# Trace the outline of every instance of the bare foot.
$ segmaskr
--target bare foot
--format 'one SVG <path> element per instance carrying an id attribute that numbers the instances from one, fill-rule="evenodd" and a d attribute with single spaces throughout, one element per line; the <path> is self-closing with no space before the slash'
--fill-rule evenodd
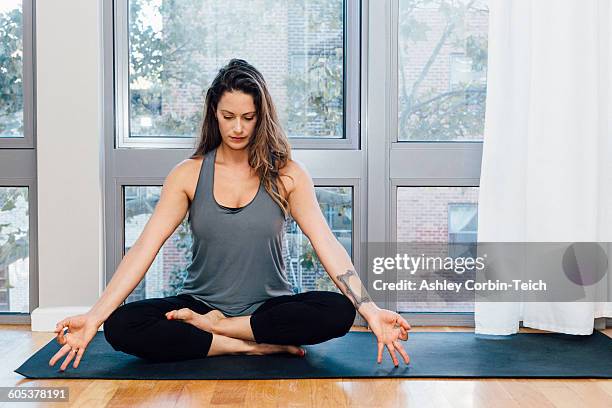
<path id="1" fill-rule="evenodd" d="M 244 354 L 251 355 L 262 355 L 282 353 L 287 353 L 298 356 L 303 357 L 306 353 L 305 349 L 296 346 L 288 345 L 278 345 L 262 343 L 248 342 L 252 344 L 252 349 Z"/>
<path id="2" fill-rule="evenodd" d="M 214 356 L 231 354 L 264 355 L 281 353 L 285 353 L 300 357 L 304 357 L 306 353 L 305 349 L 292 345 L 279 345 L 263 343 L 257 343 L 253 341 L 239 339 L 213 334 L 211 346 L 208 352 L 207 356 Z"/>
<path id="3" fill-rule="evenodd" d="M 226 318 L 221 311 L 213 310 L 203 315 L 195 312 L 188 308 L 184 308 L 177 310 L 173 310 L 166 313 L 167 320 L 180 320 L 193 325 L 204 331 L 212 332 L 213 326 L 220 320 Z"/>

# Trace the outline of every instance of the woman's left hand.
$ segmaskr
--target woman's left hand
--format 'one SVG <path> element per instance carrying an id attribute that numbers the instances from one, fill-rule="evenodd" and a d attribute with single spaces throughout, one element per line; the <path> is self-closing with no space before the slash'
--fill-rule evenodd
<path id="1" fill-rule="evenodd" d="M 378 347 L 377 363 L 381 364 L 383 351 L 385 345 L 387 347 L 395 366 L 399 366 L 399 362 L 395 352 L 397 351 L 402 357 L 405 363 L 408 364 L 410 359 L 399 340 L 406 341 L 408 338 L 408 331 L 411 327 L 406 320 L 397 313 L 384 309 L 377 309 L 367 316 L 367 321 L 372 331 L 377 336 Z"/>

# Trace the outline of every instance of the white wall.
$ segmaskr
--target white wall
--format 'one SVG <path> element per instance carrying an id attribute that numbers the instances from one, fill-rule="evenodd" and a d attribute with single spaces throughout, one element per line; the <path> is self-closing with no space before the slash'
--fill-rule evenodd
<path id="1" fill-rule="evenodd" d="M 37 0 L 36 5 L 36 58 L 38 201 L 39 271 L 39 308 L 32 313 L 32 330 L 52 329 L 55 322 L 48 312 L 52 310 L 61 319 L 67 310 L 62 307 L 84 306 L 86 311 L 99 297 L 103 273 L 102 170 L 102 92 L 101 81 L 102 75 L 101 0 L 63 0 L 59 1 Z M 71 313 L 80 310 L 72 308 Z"/>

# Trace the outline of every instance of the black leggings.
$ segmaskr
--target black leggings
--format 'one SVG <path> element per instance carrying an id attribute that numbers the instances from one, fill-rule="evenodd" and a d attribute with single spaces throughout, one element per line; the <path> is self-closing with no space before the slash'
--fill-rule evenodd
<path id="1" fill-rule="evenodd" d="M 187 323 L 177 320 L 168 320 L 165 316 L 166 312 L 177 309 L 188 308 L 199 314 L 205 314 L 213 309 L 188 295 L 182 295 L 169 297 L 149 299 L 128 303 L 117 308 L 104 323 L 104 336 L 114 349 L 148 360 L 159 361 L 172 361 L 206 357 L 212 342 L 212 334 Z M 353 323 L 356 313 L 354 306 L 346 296 L 332 291 L 313 291 L 292 295 L 284 295 L 267 300 L 251 315 L 250 322 L 256 343 L 263 343 L 287 345 L 306 345 L 320 343 L 346 334 Z"/>

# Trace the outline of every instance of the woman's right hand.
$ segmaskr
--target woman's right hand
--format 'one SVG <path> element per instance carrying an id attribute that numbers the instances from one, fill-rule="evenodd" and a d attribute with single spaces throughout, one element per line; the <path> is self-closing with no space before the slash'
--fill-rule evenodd
<path id="1" fill-rule="evenodd" d="M 61 366 L 59 370 L 64 371 L 76 355 L 73 366 L 76 370 L 79 364 L 87 346 L 96 334 L 101 323 L 91 315 L 87 313 L 69 317 L 57 323 L 54 333 L 57 333 L 57 342 L 64 346 L 49 360 L 49 365 L 52 366 L 65 355 L 68 354 Z M 66 326 L 68 331 L 64 333 Z"/>

